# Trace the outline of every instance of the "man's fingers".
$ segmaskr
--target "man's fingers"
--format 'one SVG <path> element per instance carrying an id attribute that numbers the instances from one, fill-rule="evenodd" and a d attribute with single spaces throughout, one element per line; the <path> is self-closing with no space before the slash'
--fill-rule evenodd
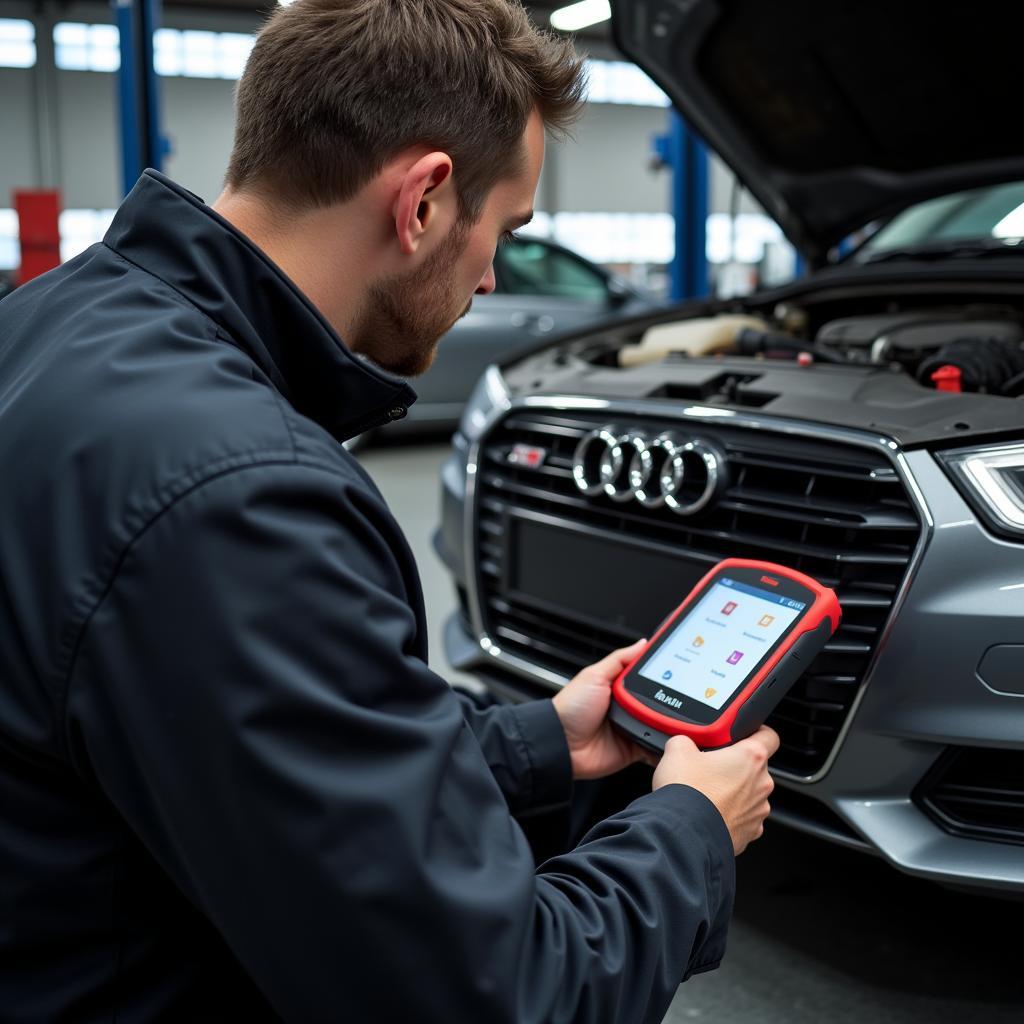
<path id="1" fill-rule="evenodd" d="M 660 762 L 661 756 L 645 748 L 635 745 L 637 752 L 636 760 L 646 764 L 652 768 L 656 768 Z"/>
<path id="2" fill-rule="evenodd" d="M 765 725 L 763 725 L 744 742 L 754 742 L 763 747 L 766 753 L 769 760 L 779 748 L 780 744 L 780 737 L 773 729 Z"/>
<path id="3" fill-rule="evenodd" d="M 615 677 L 630 662 L 636 658 L 642 646 L 647 643 L 647 639 L 640 639 L 628 647 L 615 650 L 599 661 L 592 667 L 606 676 Z"/>
<path id="4" fill-rule="evenodd" d="M 665 745 L 665 754 L 678 757 L 699 752 L 699 749 L 694 741 L 690 737 L 683 734 L 670 736 Z"/>

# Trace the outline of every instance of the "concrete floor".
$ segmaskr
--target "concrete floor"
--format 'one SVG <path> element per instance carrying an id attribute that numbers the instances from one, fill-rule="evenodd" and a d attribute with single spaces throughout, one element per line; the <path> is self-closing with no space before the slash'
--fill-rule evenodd
<path id="1" fill-rule="evenodd" d="M 737 903 L 725 962 L 718 971 L 691 979 L 678 993 L 664 1024 L 706 1019 L 721 1024 L 822 1024 L 926 1024 L 1024 1024 L 1024 905 L 954 892 L 900 874 L 879 860 L 824 843 L 769 823 L 766 835 L 739 859 Z M 447 444 L 432 442 L 371 448 L 361 456 L 407 532 L 422 573 L 430 627 L 431 665 L 449 680 L 455 678 L 443 655 L 441 625 L 454 606 L 453 589 L 429 542 L 439 517 L 438 469 L 447 452 Z"/>

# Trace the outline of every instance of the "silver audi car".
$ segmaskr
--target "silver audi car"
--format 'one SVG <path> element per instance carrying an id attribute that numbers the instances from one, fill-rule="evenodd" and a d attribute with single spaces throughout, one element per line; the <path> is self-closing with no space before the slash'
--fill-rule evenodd
<path id="1" fill-rule="evenodd" d="M 617 45 L 651 74 L 781 226 L 815 269 L 794 284 L 736 302 L 698 302 L 570 336 L 485 374 L 467 407 L 443 473 L 443 517 L 436 544 L 454 577 L 462 608 L 446 627 L 447 656 L 506 700 L 549 694 L 596 657 L 652 631 L 710 565 L 727 556 L 784 562 L 835 589 L 844 608 L 841 628 L 769 720 L 783 738 L 775 766 L 774 818 L 819 837 L 882 856 L 900 870 L 953 885 L 1024 894 L 1024 242 L 1024 127 L 989 114 L 1014 92 L 1022 11 L 980 0 L 967 21 L 929 5 L 765 4 L 752 0 L 619 0 L 612 13 Z M 840 260 L 833 249 L 854 231 L 870 237 Z"/>

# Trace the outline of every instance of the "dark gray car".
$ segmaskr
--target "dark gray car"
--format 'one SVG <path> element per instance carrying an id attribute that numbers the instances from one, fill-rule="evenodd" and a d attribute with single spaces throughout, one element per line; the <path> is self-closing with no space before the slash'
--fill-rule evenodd
<path id="1" fill-rule="evenodd" d="M 445 633 L 450 660 L 511 700 L 550 692 L 596 656 L 653 630 L 710 565 L 729 555 L 783 562 L 835 588 L 844 610 L 841 628 L 769 720 L 783 740 L 774 764 L 773 817 L 820 837 L 884 857 L 899 870 L 955 885 L 1024 893 L 1024 393 L 1024 130 L 1015 121 L 990 132 L 984 114 L 1016 88 L 1008 41 L 1021 38 L 1022 12 L 1014 6 L 977 3 L 968 22 L 919 3 L 885 6 L 653 0 L 620 0 L 612 12 L 618 45 L 657 80 L 783 227 L 816 271 L 789 286 L 735 302 L 699 302 L 561 340 L 544 350 L 488 370 L 468 406 L 443 475 L 443 518 L 437 546 L 454 575 L 462 606 Z M 825 257 L 851 230 L 882 226 L 854 255 L 831 265 Z"/>

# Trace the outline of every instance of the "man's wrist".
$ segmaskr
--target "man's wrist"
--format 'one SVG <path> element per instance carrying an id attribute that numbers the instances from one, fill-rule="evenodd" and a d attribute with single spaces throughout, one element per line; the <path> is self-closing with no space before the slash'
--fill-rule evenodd
<path id="1" fill-rule="evenodd" d="M 560 701 L 561 694 L 557 694 L 548 701 L 554 711 L 563 734 L 563 738 L 570 765 L 570 771 L 572 778 L 578 778 L 578 766 L 576 762 L 576 755 L 574 754 L 571 731 L 567 723 L 568 713 Z"/>

